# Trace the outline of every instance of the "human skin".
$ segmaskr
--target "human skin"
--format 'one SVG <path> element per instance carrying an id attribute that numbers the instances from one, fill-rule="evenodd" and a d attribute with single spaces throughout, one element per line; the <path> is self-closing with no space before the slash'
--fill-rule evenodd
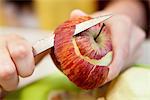
<path id="1" fill-rule="evenodd" d="M 112 62 L 110 66 L 109 65 L 110 71 L 108 77 L 106 81 L 107 82 L 113 79 L 118 76 L 119 73 L 130 66 L 138 57 L 141 53 L 140 51 L 140 47 L 145 38 L 145 34 L 147 34 L 141 29 L 144 28 L 146 20 L 144 8 L 140 1 L 138 0 L 112 0 L 112 1 L 103 11 L 94 13 L 92 16 L 97 16 L 103 14 L 107 14 L 111 13 L 115 15 L 110 19 L 112 20 L 108 20 L 107 24 L 110 26 L 112 34 L 112 40 L 114 51 L 114 57 Z"/>
<path id="2" fill-rule="evenodd" d="M 109 26 L 112 33 L 111 37 L 112 37 L 113 50 L 114 50 L 113 60 L 109 67 L 110 69 L 108 76 L 108 77 L 105 83 L 115 78 L 122 70 L 126 69 L 128 65 L 132 64 L 137 57 L 139 49 L 145 37 L 144 31 L 139 27 L 143 27 L 145 23 L 143 11 L 143 8 L 138 1 L 134 0 L 123 0 L 119 1 L 115 1 L 111 3 L 113 4 L 108 5 L 107 8 L 100 12 L 98 12 L 90 16 L 98 16 L 104 14 L 112 13 L 115 15 L 105 23 Z M 0 36 L 0 86 L 4 89 L 8 91 L 10 91 L 16 89 L 19 81 L 19 76 L 23 77 L 27 77 L 30 76 L 33 72 L 35 68 L 35 63 L 32 50 L 32 47 L 30 43 L 21 37 L 13 34 L 14 35 Z M 71 13 L 71 17 L 83 16 L 87 14 L 79 10 L 75 10 Z M 126 6 L 128 4 L 131 6 Z M 140 24 L 139 22 L 140 19 Z"/>
<path id="3" fill-rule="evenodd" d="M 134 25 L 132 21 L 128 16 L 119 14 L 117 15 L 115 15 L 107 21 L 106 20 L 106 25 L 108 25 L 109 26 L 112 33 L 111 33 L 113 49 L 114 53 L 113 58 L 113 60 L 109 67 L 109 73 L 107 78 L 105 82 L 106 83 L 112 80 L 116 77 L 117 77 L 120 72 L 127 68 L 136 60 L 137 56 L 139 56 L 139 49 L 143 41 L 144 41 L 145 35 L 144 31 L 136 25 L 135 24 Z M 71 15 L 71 17 L 85 16 L 86 14 L 80 10 L 74 10 Z M 94 16 L 96 15 L 91 15 Z"/>

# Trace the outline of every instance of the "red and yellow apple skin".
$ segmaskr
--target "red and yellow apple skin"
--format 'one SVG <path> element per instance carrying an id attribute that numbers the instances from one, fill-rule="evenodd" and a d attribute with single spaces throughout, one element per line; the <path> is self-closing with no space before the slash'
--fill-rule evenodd
<path id="1" fill-rule="evenodd" d="M 95 39 L 95 38 L 98 34 L 101 28 L 103 23 L 100 23 L 82 32 L 75 36 L 73 36 L 73 35 L 75 31 L 75 25 L 90 19 L 92 19 L 91 17 L 87 16 L 83 16 L 81 17 L 73 18 L 68 20 L 61 25 L 55 30 L 54 47 L 54 55 L 51 57 L 56 60 L 54 61 L 58 68 L 73 82 L 79 87 L 85 89 L 93 89 L 101 86 L 105 81 L 108 75 L 109 70 L 108 66 L 111 62 L 112 58 L 112 50 L 111 33 L 108 27 L 104 26 L 99 36 Z"/>

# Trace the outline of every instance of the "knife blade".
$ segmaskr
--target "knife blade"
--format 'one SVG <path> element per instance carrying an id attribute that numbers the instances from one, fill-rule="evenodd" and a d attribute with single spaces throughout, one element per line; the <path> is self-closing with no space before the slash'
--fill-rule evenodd
<path id="1" fill-rule="evenodd" d="M 49 49 L 54 46 L 54 39 L 55 35 L 53 34 L 51 35 L 47 38 L 42 39 L 37 41 L 33 46 L 33 52 L 34 56 L 35 56 Z M 89 20 L 76 25 L 75 28 L 76 26 L 75 30 L 74 35 L 76 35 L 85 30 L 95 25 L 108 19 L 113 16 L 111 15 L 113 14 L 108 14 L 110 15 L 99 16 Z"/>

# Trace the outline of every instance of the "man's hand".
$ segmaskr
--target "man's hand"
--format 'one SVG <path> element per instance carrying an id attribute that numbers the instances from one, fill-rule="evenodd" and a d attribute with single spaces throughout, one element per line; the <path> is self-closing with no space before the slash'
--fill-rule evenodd
<path id="1" fill-rule="evenodd" d="M 110 27 L 112 34 L 112 40 L 114 51 L 114 57 L 112 62 L 110 66 L 109 65 L 110 70 L 107 82 L 113 79 L 122 71 L 128 67 L 132 64 L 133 64 L 135 60 L 136 60 L 139 55 L 139 53 L 140 47 L 143 41 L 144 41 L 145 35 L 144 31 L 133 23 L 132 24 L 132 20 L 128 17 L 123 15 L 114 15 L 114 17 L 112 17 L 112 19 L 107 22 Z"/>
<path id="2" fill-rule="evenodd" d="M 113 79 L 118 76 L 118 75 L 121 71 L 125 69 L 135 61 L 139 52 L 139 49 L 145 37 L 145 35 L 144 31 L 134 24 L 130 18 L 124 15 L 114 15 L 113 17 L 106 21 L 106 26 L 107 24 L 110 28 L 112 33 L 112 39 L 113 49 L 114 53 L 113 60 L 109 67 L 110 69 L 107 80 L 105 81 L 107 82 Z M 79 10 L 75 10 L 71 13 L 71 17 L 83 16 L 87 15 L 85 13 Z"/>
<path id="3" fill-rule="evenodd" d="M 0 36 L 0 86 L 5 90 L 10 91 L 16 89 L 16 88 L 18 84 L 19 76 L 24 77 L 30 76 L 32 74 L 35 67 L 34 62 L 34 58 L 32 50 L 32 46 L 24 39 L 23 38 L 16 35 L 7 35 L 3 36 Z"/>

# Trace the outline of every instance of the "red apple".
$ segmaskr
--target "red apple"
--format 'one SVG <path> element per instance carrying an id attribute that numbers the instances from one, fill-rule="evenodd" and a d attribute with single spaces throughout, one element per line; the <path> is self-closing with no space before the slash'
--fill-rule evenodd
<path id="1" fill-rule="evenodd" d="M 108 27 L 102 23 L 100 23 L 82 32 L 75 36 L 73 36 L 73 35 L 75 31 L 75 25 L 93 18 L 87 16 L 83 16 L 81 17 L 73 18 L 68 20 L 62 24 L 55 30 L 54 47 L 54 51 L 51 51 L 55 54 L 52 57 L 55 63 L 62 72 L 73 82 L 79 87 L 83 88 L 84 89 L 91 89 L 99 87 L 103 84 L 106 79 L 108 75 L 109 69 L 108 67 L 112 60 L 112 50 L 111 33 Z"/>

